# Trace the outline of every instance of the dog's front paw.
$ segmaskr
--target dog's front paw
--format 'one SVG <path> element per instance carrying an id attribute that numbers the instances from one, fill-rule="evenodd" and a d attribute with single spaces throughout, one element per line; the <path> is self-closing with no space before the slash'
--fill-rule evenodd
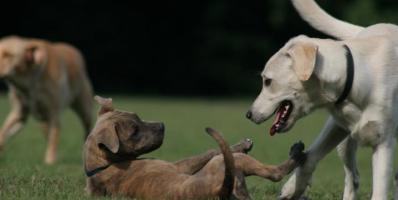
<path id="1" fill-rule="evenodd" d="M 303 142 L 300 141 L 296 143 L 291 146 L 289 154 L 290 157 L 301 165 L 302 164 L 306 161 L 306 154 L 304 152 L 305 146 Z"/>
<path id="2" fill-rule="evenodd" d="M 279 197 L 278 196 L 278 200 L 309 200 L 308 198 L 303 195 L 308 184 L 304 183 L 306 182 L 300 182 L 302 181 L 297 182 L 297 177 L 296 179 L 297 174 L 293 174 L 285 184 L 283 187 Z M 303 177 L 304 179 L 306 178 L 304 177 Z"/>
<path id="3" fill-rule="evenodd" d="M 296 188 L 296 175 L 292 175 L 289 179 L 284 185 L 282 189 L 279 198 L 278 196 L 278 200 L 290 200 L 294 199 L 294 195 Z"/>
<path id="4" fill-rule="evenodd" d="M 242 140 L 238 143 L 234 145 L 231 147 L 232 151 L 232 152 L 236 152 L 247 153 L 252 149 L 253 145 L 253 141 L 250 139 L 244 139 Z"/>

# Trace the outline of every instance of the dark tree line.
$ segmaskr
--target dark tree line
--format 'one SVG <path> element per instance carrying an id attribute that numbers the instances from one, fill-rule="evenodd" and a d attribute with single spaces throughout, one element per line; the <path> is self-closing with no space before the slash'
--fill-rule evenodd
<path id="1" fill-rule="evenodd" d="M 291 5 L 290 0 L 204 0 L 182 1 L 103 1 L 70 0 L 66 1 L 29 1 L 25 2 L 11 1 L 4 1 L 0 14 L 2 20 L 0 36 L 15 34 L 24 36 L 45 38 L 49 40 L 70 42 L 82 50 L 87 60 L 89 73 L 96 91 L 135 94 L 178 95 L 244 95 L 256 93 L 260 88 L 260 79 L 259 74 L 268 58 L 275 52 L 290 38 L 296 35 L 303 34 L 315 37 L 327 37 L 315 31 L 302 21 Z M 360 25 L 368 25 L 378 22 L 387 22 L 398 23 L 398 3 L 394 0 L 318 0 L 322 7 L 335 16 Z"/>

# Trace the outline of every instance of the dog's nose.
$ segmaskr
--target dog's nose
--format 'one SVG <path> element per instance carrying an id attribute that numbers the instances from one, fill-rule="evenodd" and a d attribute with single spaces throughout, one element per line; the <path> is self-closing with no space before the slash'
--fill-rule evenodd
<path id="1" fill-rule="evenodd" d="M 246 118 L 249 119 L 251 119 L 252 115 L 252 112 L 249 110 L 246 114 Z"/>
<path id="2" fill-rule="evenodd" d="M 165 129 L 165 127 L 164 123 L 160 123 L 159 125 L 159 129 L 162 133 Z"/>

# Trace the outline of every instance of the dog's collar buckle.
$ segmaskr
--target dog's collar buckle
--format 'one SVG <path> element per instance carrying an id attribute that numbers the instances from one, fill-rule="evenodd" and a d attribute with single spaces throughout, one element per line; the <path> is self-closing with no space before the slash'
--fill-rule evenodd
<path id="1" fill-rule="evenodd" d="M 346 60 L 347 64 L 346 73 L 346 81 L 344 89 L 342 93 L 335 103 L 336 106 L 340 105 L 348 96 L 352 88 L 354 77 L 354 60 L 351 51 L 347 45 L 342 46 L 346 49 Z"/>

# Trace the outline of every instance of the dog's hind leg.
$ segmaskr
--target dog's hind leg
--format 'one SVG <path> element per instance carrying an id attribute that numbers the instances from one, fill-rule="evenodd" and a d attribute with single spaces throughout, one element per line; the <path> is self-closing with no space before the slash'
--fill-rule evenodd
<path id="1" fill-rule="evenodd" d="M 285 176 L 289 173 L 296 167 L 298 166 L 298 162 L 295 161 L 291 159 L 288 160 L 279 165 L 266 165 L 262 163 L 248 155 L 240 153 L 234 153 L 235 164 L 238 171 L 242 171 L 245 176 L 259 176 L 270 180 L 276 182 L 280 181 Z"/>
<path id="2" fill-rule="evenodd" d="M 45 163 L 48 164 L 53 164 L 55 161 L 56 160 L 57 148 L 59 142 L 59 138 L 60 126 L 59 120 L 55 119 L 52 119 L 50 123 L 49 121 L 48 128 L 47 148 L 45 156 Z"/>
<path id="3" fill-rule="evenodd" d="M 220 150 L 210 150 L 200 155 L 194 156 L 181 160 L 177 161 L 174 163 L 176 166 L 179 172 L 189 174 L 193 174 L 195 173 L 204 167 L 209 161 L 211 159 L 215 156 L 221 154 Z M 248 139 L 243 139 L 238 143 L 230 147 L 232 153 L 246 153 L 251 150 L 253 144 L 252 140 Z"/>
<path id="4" fill-rule="evenodd" d="M 0 131 L 0 151 L 4 146 L 5 142 L 7 138 L 17 133 L 21 130 L 23 126 L 26 122 L 28 117 L 29 111 L 28 107 L 23 104 L 23 103 L 14 91 L 11 88 L 9 96 L 11 105 L 11 110 L 6 119 Z"/>
<path id="5" fill-rule="evenodd" d="M 344 164 L 345 176 L 345 186 L 344 191 L 343 200 L 353 200 L 357 199 L 357 193 L 359 186 L 359 173 L 357 168 L 356 159 L 357 142 L 352 138 L 349 135 L 345 140 L 338 145 L 337 149 L 339 157 L 340 157 Z"/>

